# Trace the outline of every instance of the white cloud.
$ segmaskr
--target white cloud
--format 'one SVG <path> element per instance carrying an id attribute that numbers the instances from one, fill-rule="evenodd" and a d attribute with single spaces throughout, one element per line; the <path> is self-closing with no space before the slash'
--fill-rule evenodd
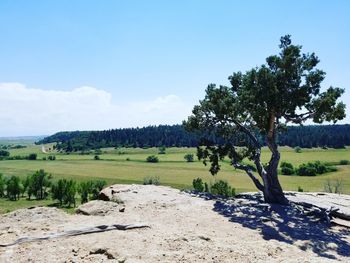
<path id="1" fill-rule="evenodd" d="M 179 123 L 189 115 L 192 106 L 187 106 L 178 96 L 170 95 L 164 97 L 160 97 L 150 101 L 143 101 L 131 102 L 117 105 L 112 102 L 112 95 L 106 91 L 90 87 L 82 87 L 74 89 L 70 91 L 52 90 L 34 89 L 28 88 L 24 85 L 19 83 L 0 83 L 0 103 L 1 107 L 0 116 L 0 136 L 36 135 L 43 134 L 51 134 L 58 131 L 67 130 L 94 130 L 124 127 L 140 127 L 149 125 L 168 124 L 172 124 Z"/>

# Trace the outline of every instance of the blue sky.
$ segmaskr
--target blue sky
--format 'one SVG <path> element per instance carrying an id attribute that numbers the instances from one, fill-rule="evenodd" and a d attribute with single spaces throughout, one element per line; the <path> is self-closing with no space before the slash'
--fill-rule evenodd
<path id="1" fill-rule="evenodd" d="M 350 1 L 344 1 L 199 1 L 50 1 L 0 0 L 0 102 L 7 107 L 0 117 L 0 136 L 48 134 L 61 130 L 96 129 L 179 123 L 188 116 L 192 107 L 204 96 L 204 90 L 209 83 L 228 84 L 227 77 L 234 71 L 244 71 L 263 63 L 266 56 L 278 53 L 278 42 L 282 35 L 291 34 L 293 42 L 302 45 L 305 52 L 315 52 L 321 60 L 319 67 L 327 72 L 324 88 L 330 85 L 342 87 L 348 90 L 342 99 L 349 105 L 346 113 L 350 116 L 350 15 Z M 344 123 L 350 123 L 348 116 Z"/>

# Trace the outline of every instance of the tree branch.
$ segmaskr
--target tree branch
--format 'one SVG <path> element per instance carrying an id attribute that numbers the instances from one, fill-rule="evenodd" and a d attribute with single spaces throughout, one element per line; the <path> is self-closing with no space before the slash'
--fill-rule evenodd
<path id="1" fill-rule="evenodd" d="M 257 139 L 246 127 L 236 120 L 232 119 L 231 121 L 243 132 L 250 138 L 254 145 L 255 145 L 256 151 L 253 158 L 254 159 L 254 163 L 257 169 L 258 173 L 262 179 L 265 185 L 268 182 L 265 169 L 264 168 L 260 160 L 261 152 L 261 147 Z M 262 191 L 264 190 L 264 187 L 260 182 L 253 174 L 251 170 L 249 171 L 246 169 L 250 167 L 247 167 L 244 169 L 236 167 L 234 163 L 232 164 L 238 169 L 240 169 L 245 170 L 248 175 L 253 181 L 257 188 Z"/>
<path id="2" fill-rule="evenodd" d="M 284 118 L 286 119 L 286 123 L 291 122 L 295 123 L 300 124 L 306 120 L 312 117 L 315 113 L 310 111 L 305 113 L 304 113 L 293 116 L 293 117 L 289 115 L 285 115 Z"/>
<path id="3" fill-rule="evenodd" d="M 233 161 L 232 164 L 236 169 L 244 170 L 247 174 L 252 180 L 255 185 L 260 191 L 264 191 L 264 187 L 260 182 L 254 175 L 252 171 L 248 166 L 237 163 Z"/>
<path id="4" fill-rule="evenodd" d="M 235 119 L 226 117 L 224 121 L 228 123 L 232 123 L 238 127 L 238 129 L 248 136 L 255 148 L 255 152 L 252 158 L 257 169 L 257 171 L 259 175 L 262 179 L 264 184 L 267 184 L 268 182 L 267 174 L 262 164 L 260 159 L 261 155 L 261 148 L 260 144 L 257 139 L 249 129 L 241 123 Z M 259 190 L 264 191 L 264 187 L 262 183 L 255 177 L 251 169 L 247 166 L 240 164 L 235 160 L 232 160 L 232 165 L 237 169 L 244 170 L 247 174 L 252 180 L 255 185 Z"/>
<path id="5" fill-rule="evenodd" d="M 232 119 L 228 121 L 231 121 L 244 133 L 249 137 L 254 144 L 257 149 L 260 149 L 261 147 L 256 137 L 243 125 L 238 121 L 234 119 Z"/>

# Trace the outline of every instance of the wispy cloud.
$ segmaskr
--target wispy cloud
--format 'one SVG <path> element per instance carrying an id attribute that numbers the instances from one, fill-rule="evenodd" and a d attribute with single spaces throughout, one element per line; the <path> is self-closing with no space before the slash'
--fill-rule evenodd
<path id="1" fill-rule="evenodd" d="M 191 105 L 186 105 L 181 98 L 175 95 L 168 95 L 163 97 L 159 97 L 149 101 L 140 101 L 128 102 L 121 104 L 116 104 L 112 102 L 112 94 L 100 89 L 92 87 L 80 87 L 69 91 L 59 90 L 48 90 L 27 88 L 25 85 L 18 83 L 0 83 L 0 103 L 1 107 L 0 116 L 0 136 L 34 135 L 43 134 L 50 134 L 58 131 L 67 130 L 93 130 L 123 127 L 139 127 L 148 125 L 169 124 L 179 123 L 189 115 L 191 109 Z"/>

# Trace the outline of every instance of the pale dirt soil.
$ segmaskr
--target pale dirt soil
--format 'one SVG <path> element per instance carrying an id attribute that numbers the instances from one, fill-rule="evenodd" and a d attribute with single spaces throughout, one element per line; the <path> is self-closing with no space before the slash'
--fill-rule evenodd
<path id="1" fill-rule="evenodd" d="M 337 262 L 350 262 L 350 238 L 348 229 L 334 227 L 330 229 L 323 223 L 300 219 L 295 214 L 291 214 L 290 218 L 284 215 L 285 210 L 276 207 L 267 213 L 263 208 L 248 206 L 246 200 L 226 201 L 208 200 L 190 195 L 168 187 L 133 185 L 116 185 L 115 189 L 117 198 L 125 201 L 124 205 L 112 206 L 103 216 L 69 215 L 55 208 L 39 208 L 18 210 L 9 214 L 0 216 L 0 244 L 6 244 L 24 236 L 40 236 L 70 230 L 105 224 L 121 224 L 148 223 L 151 227 L 124 231 L 116 230 L 105 232 L 26 243 L 0 249 L 0 262 Z M 125 212 L 119 212 L 121 206 L 125 206 Z"/>

